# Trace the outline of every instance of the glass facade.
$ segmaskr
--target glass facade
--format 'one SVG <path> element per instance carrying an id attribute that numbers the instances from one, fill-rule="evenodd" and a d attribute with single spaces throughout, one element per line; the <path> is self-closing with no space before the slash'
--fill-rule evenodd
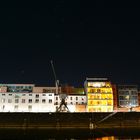
<path id="1" fill-rule="evenodd" d="M 113 110 L 113 92 L 112 87 L 110 82 L 95 82 L 87 81 L 86 87 L 87 97 L 87 112 L 112 112 Z"/>
<path id="2" fill-rule="evenodd" d="M 122 86 L 118 86 L 118 91 L 119 105 L 121 107 L 133 107 L 138 106 L 138 91 L 137 86 L 135 86 L 129 85 L 131 86 L 120 85 Z"/>

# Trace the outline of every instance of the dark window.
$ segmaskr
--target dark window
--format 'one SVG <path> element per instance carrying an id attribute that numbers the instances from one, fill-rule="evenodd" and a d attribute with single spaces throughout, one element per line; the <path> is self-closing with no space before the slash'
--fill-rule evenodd
<path id="1" fill-rule="evenodd" d="M 8 103 L 12 103 L 12 99 L 8 99 Z"/>
<path id="2" fill-rule="evenodd" d="M 36 98 L 39 98 L 39 94 L 36 94 Z"/>
<path id="3" fill-rule="evenodd" d="M 76 100 L 78 100 L 78 97 L 76 97 Z"/>
<path id="4" fill-rule="evenodd" d="M 27 102 L 32 103 L 32 99 L 28 99 L 30 100 Z"/>
<path id="5" fill-rule="evenodd" d="M 37 99 L 36 98 L 35 103 L 39 103 L 39 99 Z"/>
<path id="6" fill-rule="evenodd" d="M 15 103 L 19 103 L 19 99 L 15 99 Z"/>
<path id="7" fill-rule="evenodd" d="M 52 103 L 52 99 L 49 99 L 49 103 Z"/>
<path id="8" fill-rule="evenodd" d="M 46 100 L 44 99 L 42 99 L 42 103 L 46 103 Z"/>
<path id="9" fill-rule="evenodd" d="M 25 99 L 22 99 L 22 103 L 25 103 Z"/>
<path id="10" fill-rule="evenodd" d="M 30 110 L 32 110 L 32 105 L 29 105 L 28 108 Z"/>
<path id="11" fill-rule="evenodd" d="M 14 109 L 18 109 L 18 105 L 16 105 L 15 104 Z"/>

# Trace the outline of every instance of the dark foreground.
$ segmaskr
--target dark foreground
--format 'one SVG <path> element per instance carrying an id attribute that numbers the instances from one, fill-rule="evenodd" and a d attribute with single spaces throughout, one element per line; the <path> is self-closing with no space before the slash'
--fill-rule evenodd
<path id="1" fill-rule="evenodd" d="M 0 113 L 0 128 L 3 129 L 46 129 L 51 130 L 70 129 L 83 129 L 92 130 L 97 129 L 116 128 L 135 128 L 140 129 L 140 113 L 138 112 L 117 112 L 116 114 L 108 113 Z"/>
<path id="2" fill-rule="evenodd" d="M 96 129 L 92 130 L 82 129 L 78 130 L 78 129 L 55 130 L 37 129 L 0 129 L 0 139 L 3 140 L 41 140 L 100 140 L 122 140 L 136 140 L 140 139 L 140 129 L 131 129 L 133 128 L 125 129 L 116 128 L 114 129 Z"/>

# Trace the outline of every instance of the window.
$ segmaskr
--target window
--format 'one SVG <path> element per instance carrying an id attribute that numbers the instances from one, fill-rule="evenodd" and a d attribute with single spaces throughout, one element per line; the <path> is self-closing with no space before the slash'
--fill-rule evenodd
<path id="1" fill-rule="evenodd" d="M 37 99 L 36 98 L 35 103 L 39 103 L 39 99 Z"/>
<path id="2" fill-rule="evenodd" d="M 32 96 L 32 94 L 29 94 L 29 96 Z"/>
<path id="3" fill-rule="evenodd" d="M 72 100 L 72 97 L 70 97 L 70 100 Z"/>
<path id="4" fill-rule="evenodd" d="M 49 94 L 49 96 L 52 96 L 52 94 Z"/>
<path id="5" fill-rule="evenodd" d="M 6 103 L 4 102 L 7 100 L 3 99 L 1 101 L 2 103 Z"/>
<path id="6" fill-rule="evenodd" d="M 12 96 L 12 94 L 9 94 L 9 96 Z"/>
<path id="7" fill-rule="evenodd" d="M 12 99 L 8 99 L 8 103 L 12 103 Z"/>
<path id="8" fill-rule="evenodd" d="M 36 94 L 36 98 L 39 98 L 39 94 Z"/>
<path id="9" fill-rule="evenodd" d="M 22 99 L 22 103 L 25 103 L 25 99 Z"/>
<path id="10" fill-rule="evenodd" d="M 3 111 L 5 109 L 5 105 L 3 105 L 2 107 Z"/>
<path id="11" fill-rule="evenodd" d="M 52 99 L 49 99 L 49 103 L 52 103 Z"/>
<path id="12" fill-rule="evenodd" d="M 18 105 L 16 105 L 15 104 L 14 109 L 18 109 Z"/>
<path id="13" fill-rule="evenodd" d="M 58 105 L 58 102 L 55 102 L 55 105 Z"/>
<path id="14" fill-rule="evenodd" d="M 58 100 L 58 97 L 56 97 L 56 100 Z"/>
<path id="15" fill-rule="evenodd" d="M 46 94 L 42 94 L 42 96 L 46 96 Z"/>
<path id="16" fill-rule="evenodd" d="M 31 103 L 32 103 L 32 99 L 29 99 L 28 102 Z"/>
<path id="17" fill-rule="evenodd" d="M 78 104 L 78 102 L 75 103 Z"/>
<path id="18" fill-rule="evenodd" d="M 76 97 L 76 100 L 78 100 L 78 97 Z"/>
<path id="19" fill-rule="evenodd" d="M 28 110 L 32 110 L 32 105 L 29 105 L 28 108 Z"/>
<path id="20" fill-rule="evenodd" d="M 46 103 L 46 100 L 44 99 L 42 99 L 42 103 Z"/>
<path id="21" fill-rule="evenodd" d="M 2 96 L 5 96 L 5 94 L 2 94 Z"/>
<path id="22" fill-rule="evenodd" d="M 22 96 L 26 96 L 26 94 L 22 94 Z"/>
<path id="23" fill-rule="evenodd" d="M 15 99 L 15 103 L 19 103 L 19 99 Z"/>
<path id="24" fill-rule="evenodd" d="M 73 105 L 73 102 L 71 102 L 71 105 Z"/>

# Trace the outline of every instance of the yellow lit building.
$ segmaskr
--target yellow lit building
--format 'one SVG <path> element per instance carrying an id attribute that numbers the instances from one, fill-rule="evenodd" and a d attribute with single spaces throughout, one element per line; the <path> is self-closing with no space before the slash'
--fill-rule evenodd
<path id="1" fill-rule="evenodd" d="M 85 89 L 87 96 L 87 112 L 113 112 L 113 91 L 111 83 L 105 78 L 87 78 L 85 82 Z"/>

